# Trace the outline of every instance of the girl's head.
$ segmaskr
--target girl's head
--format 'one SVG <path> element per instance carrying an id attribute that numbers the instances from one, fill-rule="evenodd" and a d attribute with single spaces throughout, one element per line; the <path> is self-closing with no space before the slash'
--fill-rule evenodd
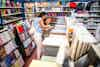
<path id="1" fill-rule="evenodd" d="M 52 22 L 52 18 L 51 17 L 47 17 L 49 18 L 46 18 L 46 23 L 48 23 L 48 24 Z"/>
<path id="2" fill-rule="evenodd" d="M 38 17 L 42 17 L 40 18 L 45 19 L 46 17 L 46 13 L 45 12 L 41 12 Z"/>

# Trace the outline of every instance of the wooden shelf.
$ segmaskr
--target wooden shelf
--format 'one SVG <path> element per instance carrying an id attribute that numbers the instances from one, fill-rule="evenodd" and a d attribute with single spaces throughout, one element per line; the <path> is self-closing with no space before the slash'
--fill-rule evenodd
<path id="1" fill-rule="evenodd" d="M 15 15 L 22 14 L 22 12 L 17 12 L 19 13 L 14 13 L 2 15 L 3 16 L 8 16 Z"/>
<path id="2" fill-rule="evenodd" d="M 22 17 L 20 18 L 16 18 L 12 20 L 8 20 L 4 25 L 10 24 L 11 23 L 15 21 L 17 21 L 23 19 Z"/>
<path id="3" fill-rule="evenodd" d="M 23 7 L 0 7 L 0 9 L 11 9 L 16 8 L 14 9 L 21 8 Z"/>

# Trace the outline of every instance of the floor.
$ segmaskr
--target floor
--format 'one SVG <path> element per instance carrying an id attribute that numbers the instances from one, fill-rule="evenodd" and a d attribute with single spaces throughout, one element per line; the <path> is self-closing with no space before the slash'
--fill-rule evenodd
<path id="1" fill-rule="evenodd" d="M 28 58 L 30 59 L 25 59 L 25 63 L 24 67 L 29 67 L 29 65 L 34 58 L 36 60 L 37 59 L 36 56 L 36 49 L 31 53 L 33 54 L 29 57 Z M 66 58 L 63 65 L 63 67 L 69 67 L 68 64 L 68 60 Z"/>
<path id="2" fill-rule="evenodd" d="M 25 59 L 25 63 L 24 67 L 29 67 L 29 65 L 33 59 L 37 59 L 36 56 L 36 52 L 37 54 L 36 50 L 36 48 L 32 53 L 32 55 L 28 58 L 30 59 Z"/>

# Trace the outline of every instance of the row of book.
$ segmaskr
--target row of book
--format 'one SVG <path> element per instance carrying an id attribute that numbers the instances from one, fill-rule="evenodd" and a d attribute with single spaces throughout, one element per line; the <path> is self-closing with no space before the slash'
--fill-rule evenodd
<path id="1" fill-rule="evenodd" d="M 0 4 L 1 2 L 0 7 L 21 7 L 21 3 L 17 2 L 16 3 L 17 0 L 16 1 L 14 0 L 15 1 L 9 0 L 0 0 Z"/>
<path id="2" fill-rule="evenodd" d="M 4 9 L 0 10 L 0 14 L 1 16 L 5 16 L 10 15 L 14 13 L 16 14 L 21 12 L 21 9 L 17 8 L 18 9 Z"/>
<path id="3" fill-rule="evenodd" d="M 17 63 L 20 63 L 21 66 L 19 67 L 22 67 L 24 64 L 23 58 L 22 57 L 17 48 L 18 48 L 18 47 L 15 42 L 14 39 L 14 37 L 11 37 L 13 36 L 15 35 L 10 33 L 13 33 L 8 31 L 10 30 L 6 30 L 0 33 L 0 66 L 3 67 L 9 67 L 13 66 L 17 67 L 17 65 L 20 65 Z M 13 35 L 11 36 L 9 35 Z"/>
<path id="4" fill-rule="evenodd" d="M 34 48 L 35 48 L 35 44 L 32 40 L 30 36 L 34 34 L 29 35 L 28 31 L 29 29 L 29 27 L 27 27 L 27 23 L 25 26 L 25 22 L 21 20 L 19 21 L 15 21 L 8 25 L 7 26 L 7 30 L 0 32 L 0 67 L 23 67 L 24 63 L 25 55 L 27 57 L 31 55 Z"/>
<path id="5" fill-rule="evenodd" d="M 48 14 L 46 15 L 51 16 L 67 16 L 65 15 L 69 13 L 65 12 L 48 12 Z"/>

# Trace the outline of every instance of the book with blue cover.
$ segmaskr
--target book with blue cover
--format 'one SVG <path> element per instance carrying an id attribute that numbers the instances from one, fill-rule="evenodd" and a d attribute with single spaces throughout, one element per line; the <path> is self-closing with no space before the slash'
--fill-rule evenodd
<path id="1" fill-rule="evenodd" d="M 0 25 L 2 25 L 2 19 L 0 17 Z"/>

